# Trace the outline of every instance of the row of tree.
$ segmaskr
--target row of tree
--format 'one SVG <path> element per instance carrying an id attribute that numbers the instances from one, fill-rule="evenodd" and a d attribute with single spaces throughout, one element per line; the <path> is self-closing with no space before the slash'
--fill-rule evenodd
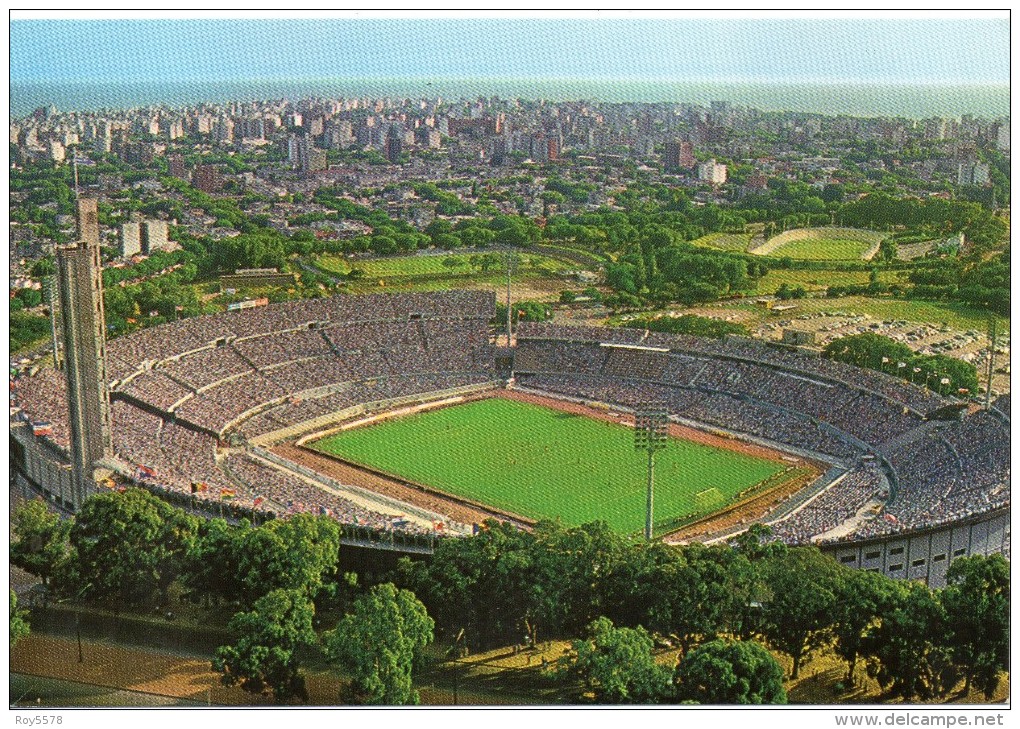
<path id="1" fill-rule="evenodd" d="M 823 348 L 823 357 L 857 366 L 881 371 L 924 386 L 943 395 L 978 394 L 979 386 L 976 367 L 968 362 L 941 354 L 931 355 L 918 354 L 905 344 L 875 333 L 867 332 L 834 339 Z"/>
<path id="2" fill-rule="evenodd" d="M 946 696 L 962 677 L 990 696 L 1008 665 L 1009 567 L 1000 556 L 959 558 L 950 565 L 947 587 L 939 590 L 841 566 L 814 548 L 790 548 L 768 539 L 768 530 L 757 525 L 725 547 L 632 542 L 599 523 L 570 528 L 542 522 L 531 533 L 492 521 L 474 538 L 442 540 L 429 560 L 402 559 L 390 584 L 363 591 L 354 576 L 338 574 L 340 525 L 326 517 L 299 515 L 258 526 L 199 520 L 141 490 L 129 489 L 89 498 L 74 519 L 62 520 L 37 499 L 14 511 L 11 562 L 40 577 L 53 593 L 112 606 L 165 604 L 174 583 L 193 601 L 240 606 L 229 626 L 236 640 L 218 650 L 215 665 L 227 682 L 255 692 L 271 691 L 279 701 L 303 694 L 297 650 L 316 643 L 354 678 L 352 700 L 385 703 L 413 701 L 409 678 L 435 628 L 446 643 L 482 648 L 519 643 L 523 632 L 532 646 L 547 638 L 586 635 L 558 669 L 564 678 L 577 682 L 578 700 L 591 693 L 598 701 L 711 700 L 710 694 L 690 694 L 699 683 L 687 673 L 700 648 L 724 638 L 760 642 L 790 657 L 794 679 L 807 658 L 823 647 L 846 660 L 850 683 L 859 662 L 894 697 L 927 699 Z M 669 681 L 646 665 L 651 657 L 624 661 L 605 658 L 616 650 L 599 648 L 621 641 L 634 656 L 648 654 L 651 635 L 664 636 L 682 649 L 680 665 Z M 346 613 L 332 630 L 313 630 L 323 606 Z M 708 652 L 735 650 L 714 645 Z"/>
<path id="3" fill-rule="evenodd" d="M 411 683 L 411 670 L 420 664 L 422 649 L 432 642 L 433 621 L 411 592 L 383 584 L 363 592 L 354 575 L 339 575 L 340 525 L 330 517 L 301 514 L 254 527 L 244 521 L 235 526 L 221 519 L 201 520 L 140 489 L 128 489 L 96 495 L 87 500 L 73 518 L 64 520 L 38 499 L 23 503 L 13 512 L 10 562 L 41 578 L 49 596 L 71 597 L 114 609 L 168 605 L 174 585 L 191 601 L 219 610 L 223 604 L 241 607 L 227 625 L 235 640 L 217 650 L 213 665 L 226 685 L 236 685 L 256 694 L 271 693 L 278 703 L 307 696 L 298 658 L 299 649 L 320 645 L 327 659 L 352 678 L 351 702 L 398 704 L 417 702 Z M 312 623 L 318 607 L 346 612 L 334 629 L 317 633 Z"/>
<path id="4" fill-rule="evenodd" d="M 814 548 L 791 548 L 761 539 L 768 531 L 756 526 L 728 546 L 646 544 L 629 542 L 598 523 L 569 529 L 545 522 L 529 533 L 491 522 L 476 538 L 442 541 L 429 561 L 401 563 L 397 582 L 414 591 L 436 619 L 438 634 L 452 643 L 454 636 L 477 648 L 519 642 L 522 631 L 534 645 L 542 637 L 605 633 L 607 621 L 618 628 L 643 629 L 676 642 L 686 657 L 698 646 L 726 636 L 742 640 L 758 640 L 791 658 L 794 679 L 805 659 L 821 648 L 830 649 L 847 662 L 850 682 L 860 661 L 890 694 L 908 699 L 945 696 L 963 676 L 991 696 L 1008 662 L 1009 567 L 1001 557 L 958 558 L 949 568 L 949 587 L 939 590 L 841 566 Z M 596 700 L 624 701 L 620 692 L 606 689 Z M 570 665 L 586 663 L 586 651 L 577 647 Z M 595 690 L 587 679 L 581 693 Z M 644 701 L 652 694 L 638 691 Z"/>
<path id="5" fill-rule="evenodd" d="M 749 336 L 749 331 L 743 324 L 690 314 L 675 317 L 671 316 L 647 317 L 634 317 L 623 325 L 630 328 L 646 329 L 650 331 L 682 335 L 690 335 L 702 337 L 722 338 L 729 335 L 744 336 Z"/>
<path id="6" fill-rule="evenodd" d="M 765 647 L 753 640 L 714 639 L 698 645 L 680 659 L 673 671 L 655 659 L 653 637 L 642 627 L 614 627 L 612 621 L 603 617 L 590 624 L 586 639 L 573 641 L 571 652 L 559 661 L 554 671 L 559 680 L 574 682 L 581 697 L 590 697 L 599 704 L 631 704 L 682 703 L 728 705 L 753 704 L 785 704 L 787 700 L 782 666 Z"/>

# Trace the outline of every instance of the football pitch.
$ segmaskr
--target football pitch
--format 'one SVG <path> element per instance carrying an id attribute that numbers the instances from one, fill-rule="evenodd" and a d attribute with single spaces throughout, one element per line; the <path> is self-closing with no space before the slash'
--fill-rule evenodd
<path id="1" fill-rule="evenodd" d="M 558 519 L 567 527 L 602 519 L 621 534 L 640 532 L 645 527 L 647 455 L 634 449 L 633 428 L 531 404 L 496 397 L 411 415 L 353 429 L 310 444 L 315 449 L 382 472 L 533 519 Z M 665 449 L 655 454 L 655 523 L 710 513 L 730 503 L 736 495 L 784 469 L 783 464 L 671 437 Z"/>

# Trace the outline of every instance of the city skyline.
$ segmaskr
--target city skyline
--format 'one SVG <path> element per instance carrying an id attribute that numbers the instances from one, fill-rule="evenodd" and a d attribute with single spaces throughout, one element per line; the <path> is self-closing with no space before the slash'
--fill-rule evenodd
<path id="1" fill-rule="evenodd" d="M 11 83 L 39 83 L 177 81 L 219 81 L 353 77 L 514 78 L 612 80 L 670 80 L 771 83 L 813 83 L 1007 84 L 1009 80 L 1009 20 L 994 15 L 878 18 L 869 16 L 771 17 L 686 17 L 666 13 L 659 17 L 468 17 L 261 18 L 55 19 L 14 19 L 10 24 Z"/>

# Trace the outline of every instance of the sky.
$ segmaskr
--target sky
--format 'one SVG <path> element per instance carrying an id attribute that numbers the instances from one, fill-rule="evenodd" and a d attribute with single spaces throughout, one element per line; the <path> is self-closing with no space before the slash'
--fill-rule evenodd
<path id="1" fill-rule="evenodd" d="M 666 16 L 601 18 L 589 16 L 561 18 L 468 18 L 196 19 L 15 19 L 10 22 L 10 82 L 132 81 L 414 77 L 461 78 L 621 78 L 729 81 L 846 81 L 892 83 L 1009 83 L 1009 22 L 1007 18 L 943 16 L 934 19 L 854 17 L 744 19 Z"/>

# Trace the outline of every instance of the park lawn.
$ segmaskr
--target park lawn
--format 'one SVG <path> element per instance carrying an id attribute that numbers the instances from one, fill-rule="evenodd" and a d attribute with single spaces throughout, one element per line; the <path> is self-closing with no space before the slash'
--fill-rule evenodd
<path id="1" fill-rule="evenodd" d="M 759 295 L 773 295 L 783 282 L 792 287 L 802 286 L 809 291 L 821 291 L 833 286 L 867 285 L 870 279 L 870 271 L 813 270 L 773 269 L 759 280 L 755 293 Z M 896 271 L 879 270 L 879 282 L 890 284 L 895 283 L 899 280 Z"/>
<path id="2" fill-rule="evenodd" d="M 632 428 L 538 406 L 494 398 L 413 415 L 341 433 L 313 444 L 318 450 L 456 495 L 535 519 L 557 519 L 568 527 L 602 519 L 621 534 L 637 533 L 643 528 L 645 519 L 647 455 L 634 449 Z M 782 464 L 672 438 L 665 449 L 656 455 L 655 522 L 714 511 L 748 488 L 785 469 Z M 719 490 L 710 498 L 697 495 L 710 489 Z"/>
<path id="3" fill-rule="evenodd" d="M 751 233 L 729 233 L 715 232 L 691 241 L 693 245 L 701 246 L 730 251 L 741 252 L 746 252 L 748 246 L 753 236 Z"/>
<path id="4" fill-rule="evenodd" d="M 769 255 L 804 260 L 859 260 L 875 244 L 866 241 L 834 237 L 823 237 L 819 237 L 792 241 L 776 249 Z"/>

